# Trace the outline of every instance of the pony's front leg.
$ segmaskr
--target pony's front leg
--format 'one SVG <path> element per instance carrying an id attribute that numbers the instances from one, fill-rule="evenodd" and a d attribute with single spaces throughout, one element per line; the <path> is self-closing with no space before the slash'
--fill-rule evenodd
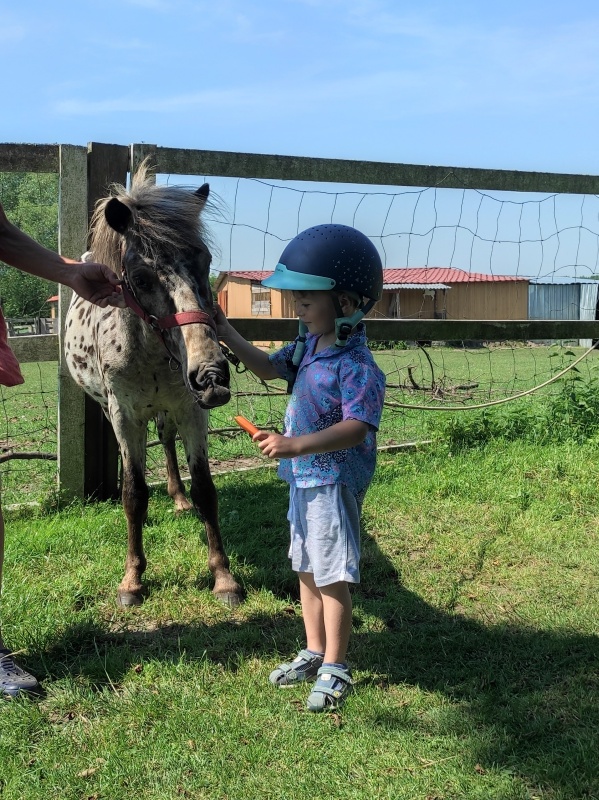
<path id="1" fill-rule="evenodd" d="M 177 426 L 185 446 L 191 478 L 190 496 L 196 510 L 205 525 L 208 547 L 208 565 L 214 579 L 213 593 L 219 600 L 232 607 L 239 605 L 245 594 L 230 572 L 229 561 L 224 549 L 218 519 L 218 502 L 216 489 L 213 482 L 208 463 L 206 438 L 207 426 L 207 413 L 195 406 L 196 413 L 184 421 L 177 420 Z"/>
<path id="2" fill-rule="evenodd" d="M 146 522 L 149 492 L 145 478 L 146 424 L 139 421 L 127 423 L 121 419 L 119 425 L 113 425 L 120 446 L 123 465 L 122 494 L 122 501 L 127 523 L 128 544 L 124 576 L 117 590 L 117 603 L 122 606 L 142 605 L 143 600 L 142 576 L 146 567 L 146 559 L 143 549 L 143 524 Z"/>
<path id="3" fill-rule="evenodd" d="M 159 439 L 165 452 L 167 475 L 167 492 L 174 502 L 176 512 L 191 511 L 192 505 L 187 498 L 181 477 L 176 452 L 176 438 L 177 428 L 171 416 L 166 412 L 160 412 L 156 418 L 156 422 Z"/>

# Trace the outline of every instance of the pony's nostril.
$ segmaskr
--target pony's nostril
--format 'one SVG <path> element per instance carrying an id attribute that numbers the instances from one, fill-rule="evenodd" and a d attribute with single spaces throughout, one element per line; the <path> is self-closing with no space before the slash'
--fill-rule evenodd
<path id="1" fill-rule="evenodd" d="M 213 367 L 208 369 L 192 371 L 188 372 L 188 379 L 191 389 L 197 392 L 202 392 L 209 389 L 222 388 L 227 388 L 229 384 L 229 377 Z"/>

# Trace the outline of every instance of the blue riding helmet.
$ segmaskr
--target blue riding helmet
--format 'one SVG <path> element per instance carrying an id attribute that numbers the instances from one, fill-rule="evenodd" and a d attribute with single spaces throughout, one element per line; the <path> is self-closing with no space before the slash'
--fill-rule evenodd
<path id="1" fill-rule="evenodd" d="M 359 231 L 349 226 L 336 224 L 322 224 L 308 229 L 298 234 L 285 248 L 273 274 L 261 282 L 265 287 L 285 290 L 306 291 L 344 291 L 359 296 L 358 309 L 349 317 L 344 317 L 337 296 L 331 295 L 337 315 L 335 320 L 336 346 L 341 347 L 345 345 L 352 330 L 382 295 L 383 281 L 382 263 L 378 251 L 369 238 Z M 299 327 L 299 338 L 289 367 L 296 372 L 303 357 L 307 328 L 300 320 Z M 287 388 L 290 393 L 293 384 L 292 380 Z"/>
<path id="2" fill-rule="evenodd" d="M 365 314 L 381 296 L 383 283 L 382 262 L 375 246 L 368 237 L 350 226 L 334 224 L 323 224 L 308 229 L 300 233 L 286 246 L 272 276 L 262 281 L 263 285 L 270 288 L 304 291 L 335 290 L 353 292 L 361 298 L 361 309 L 365 304 Z M 364 297 L 371 301 L 364 304 Z"/>

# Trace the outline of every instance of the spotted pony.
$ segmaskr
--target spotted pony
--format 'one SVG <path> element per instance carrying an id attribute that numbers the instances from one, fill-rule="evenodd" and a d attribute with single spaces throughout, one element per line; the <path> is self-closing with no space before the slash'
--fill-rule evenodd
<path id="1" fill-rule="evenodd" d="M 218 525 L 217 496 L 209 468 L 207 454 L 208 409 L 228 403 L 230 397 L 228 364 L 219 345 L 212 316 L 213 302 L 209 279 L 211 256 L 206 228 L 202 220 L 209 193 L 207 183 L 194 192 L 177 187 L 156 185 L 145 162 L 134 176 L 129 190 L 114 185 L 109 196 L 98 202 L 92 219 L 90 249 L 94 260 L 108 264 L 122 279 L 127 307 L 102 309 L 74 294 L 65 323 L 65 358 L 74 380 L 100 404 L 112 424 L 122 456 L 122 501 L 127 521 L 128 545 L 124 576 L 117 590 L 120 605 L 139 605 L 143 598 L 142 576 L 146 567 L 142 535 L 148 504 L 148 487 L 145 479 L 147 426 L 150 419 L 159 418 L 159 433 L 167 449 L 168 490 L 180 509 L 190 505 L 184 496 L 174 452 L 175 434 L 178 430 L 184 445 L 191 478 L 190 499 L 205 524 L 209 551 L 208 564 L 214 579 L 214 594 L 229 605 L 237 605 L 243 593 L 231 574 Z"/>

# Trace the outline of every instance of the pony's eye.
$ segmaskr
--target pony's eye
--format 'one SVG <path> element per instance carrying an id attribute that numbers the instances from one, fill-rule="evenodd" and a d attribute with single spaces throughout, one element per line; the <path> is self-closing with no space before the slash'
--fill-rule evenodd
<path id="1" fill-rule="evenodd" d="M 132 281 L 135 287 L 141 290 L 151 290 L 153 283 L 153 275 L 148 272 L 136 271 L 132 277 Z"/>

